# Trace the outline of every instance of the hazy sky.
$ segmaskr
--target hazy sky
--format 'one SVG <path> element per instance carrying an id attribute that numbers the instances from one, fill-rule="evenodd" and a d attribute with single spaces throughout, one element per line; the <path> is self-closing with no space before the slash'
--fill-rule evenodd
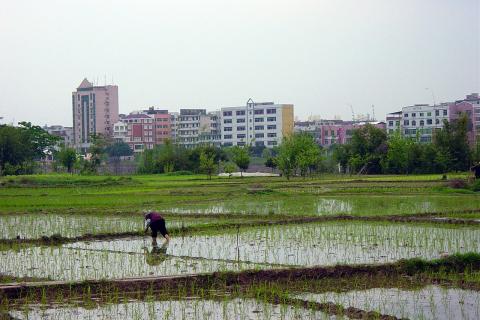
<path id="1" fill-rule="evenodd" d="M 426 87 L 433 89 L 437 102 L 459 99 L 468 93 L 480 91 L 480 0 L 221 0 L 127 1 L 16 0 L 2 2 L 0 12 L 0 116 L 17 121 L 25 120 L 40 124 L 56 124 L 71 125 L 71 94 L 85 77 L 104 85 L 104 75 L 119 86 L 120 112 L 124 113 L 153 105 L 175 111 L 182 107 L 203 107 L 214 110 L 222 106 L 243 105 L 250 97 L 257 101 L 270 101 L 295 104 L 295 116 L 302 118 L 314 114 L 329 118 L 339 114 L 344 119 L 351 119 L 350 103 L 357 113 L 369 113 L 374 103 L 378 119 L 387 113 L 413 103 L 432 103 L 432 94 Z"/>

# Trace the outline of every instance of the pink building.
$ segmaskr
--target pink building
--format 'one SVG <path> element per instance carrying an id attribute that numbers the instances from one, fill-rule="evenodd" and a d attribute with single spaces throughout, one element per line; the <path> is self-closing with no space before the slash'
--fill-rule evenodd
<path id="1" fill-rule="evenodd" d="M 471 146 L 476 145 L 477 135 L 477 127 L 475 124 L 475 111 L 474 104 L 466 101 L 459 101 L 449 105 L 449 121 L 451 122 L 455 121 L 461 117 L 462 115 L 466 114 L 468 118 L 467 131 L 468 141 Z"/>
<path id="2" fill-rule="evenodd" d="M 154 126 L 155 144 L 164 144 L 166 139 L 171 139 L 172 135 L 171 134 L 171 117 L 167 110 L 158 110 L 151 107 L 143 112 L 154 118 Z"/>
<path id="3" fill-rule="evenodd" d="M 125 141 L 130 147 L 134 152 L 142 152 L 146 149 L 151 149 L 155 146 L 154 123 L 154 118 L 148 115 L 144 114 L 131 114 L 121 119 L 123 123 L 127 124 L 127 136 Z"/>
<path id="4" fill-rule="evenodd" d="M 318 144 L 324 147 L 330 146 L 334 144 L 344 144 L 350 142 L 354 130 L 360 128 L 367 124 L 364 122 L 358 122 L 335 120 L 319 120 L 321 121 L 305 122 L 295 122 L 295 132 L 301 132 L 303 131 L 312 134 Z M 371 122 L 372 125 L 383 130 L 386 130 L 386 124 L 383 122 Z"/>
<path id="5" fill-rule="evenodd" d="M 91 134 L 102 134 L 106 136 L 112 136 L 113 132 L 113 124 L 118 121 L 119 116 L 118 95 L 118 86 L 113 85 L 99 86 L 95 86 L 85 78 L 81 83 L 75 92 L 72 93 L 73 132 L 73 143 L 77 148 L 85 150 L 89 147 Z"/>

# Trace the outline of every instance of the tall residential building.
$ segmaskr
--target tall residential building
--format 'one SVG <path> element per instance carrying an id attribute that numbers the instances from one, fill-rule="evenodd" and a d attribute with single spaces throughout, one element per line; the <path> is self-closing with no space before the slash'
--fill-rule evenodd
<path id="1" fill-rule="evenodd" d="M 91 134 L 102 134 L 108 136 L 112 136 L 113 132 L 113 124 L 117 122 L 119 117 L 118 94 L 118 86 L 114 85 L 95 86 L 85 78 L 81 83 L 75 92 L 72 93 L 73 130 L 73 141 L 75 146 L 80 149 L 86 150 L 89 146 Z"/>
<path id="2" fill-rule="evenodd" d="M 187 148 L 193 148 L 202 142 L 204 142 L 211 134 L 211 118 L 212 114 L 207 114 L 206 109 L 180 109 L 180 114 L 176 117 L 175 122 L 176 129 L 175 138 L 177 144 Z"/>
<path id="3" fill-rule="evenodd" d="M 443 127 L 443 120 L 449 120 L 449 107 L 448 103 L 442 103 L 442 104 L 431 106 L 427 104 L 415 104 L 415 105 L 402 108 L 402 117 L 403 121 L 401 124 L 403 136 L 414 138 L 418 136 L 420 142 L 431 142 L 435 129 L 439 129 Z"/>
<path id="4" fill-rule="evenodd" d="M 276 104 L 269 102 L 256 103 L 250 98 L 245 106 L 221 108 L 222 144 L 225 146 L 242 146 L 246 145 L 261 146 L 265 146 L 271 148 L 280 144 L 283 138 L 293 133 L 294 117 L 294 106 L 291 104 Z"/>

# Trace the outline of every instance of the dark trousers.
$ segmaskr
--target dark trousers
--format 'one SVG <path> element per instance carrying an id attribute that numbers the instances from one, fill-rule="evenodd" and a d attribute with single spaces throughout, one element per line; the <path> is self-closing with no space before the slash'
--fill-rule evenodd
<path id="1" fill-rule="evenodd" d="M 168 232 L 166 228 L 165 221 L 164 219 L 159 219 L 161 220 L 158 220 L 151 222 L 150 227 L 152 231 L 152 237 L 155 238 L 157 237 L 159 231 L 165 238 L 166 233 L 167 235 L 168 233 Z"/>

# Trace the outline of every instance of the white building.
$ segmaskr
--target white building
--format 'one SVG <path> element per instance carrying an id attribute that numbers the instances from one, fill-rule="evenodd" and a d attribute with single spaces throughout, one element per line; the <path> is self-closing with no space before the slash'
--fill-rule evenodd
<path id="1" fill-rule="evenodd" d="M 120 141 L 126 142 L 128 138 L 128 124 L 121 121 L 114 123 L 113 135 L 113 139 L 117 142 L 122 142 Z"/>
<path id="2" fill-rule="evenodd" d="M 225 146 L 242 146 L 247 145 L 273 147 L 279 145 L 284 137 L 293 133 L 294 118 L 293 113 L 293 104 L 276 104 L 269 102 L 255 103 L 250 98 L 245 106 L 221 108 L 222 144 Z"/>
<path id="3" fill-rule="evenodd" d="M 398 130 L 401 130 L 402 112 L 403 111 L 399 111 L 395 112 L 389 113 L 386 116 L 386 126 L 387 134 L 392 134 Z"/>
<path id="4" fill-rule="evenodd" d="M 67 147 L 70 147 L 74 146 L 73 127 L 65 127 L 61 125 L 56 125 L 48 126 L 46 125 L 42 128 L 50 134 L 61 138 L 62 140 L 58 143 L 63 144 Z"/>
<path id="5" fill-rule="evenodd" d="M 443 104 L 432 106 L 425 104 L 415 104 L 415 105 L 402 108 L 402 117 L 403 121 L 401 124 L 404 136 L 414 138 L 418 136 L 421 142 L 431 142 L 433 131 L 438 128 L 442 128 L 444 120 L 449 120 L 449 111 L 448 103 L 441 103 Z"/>

